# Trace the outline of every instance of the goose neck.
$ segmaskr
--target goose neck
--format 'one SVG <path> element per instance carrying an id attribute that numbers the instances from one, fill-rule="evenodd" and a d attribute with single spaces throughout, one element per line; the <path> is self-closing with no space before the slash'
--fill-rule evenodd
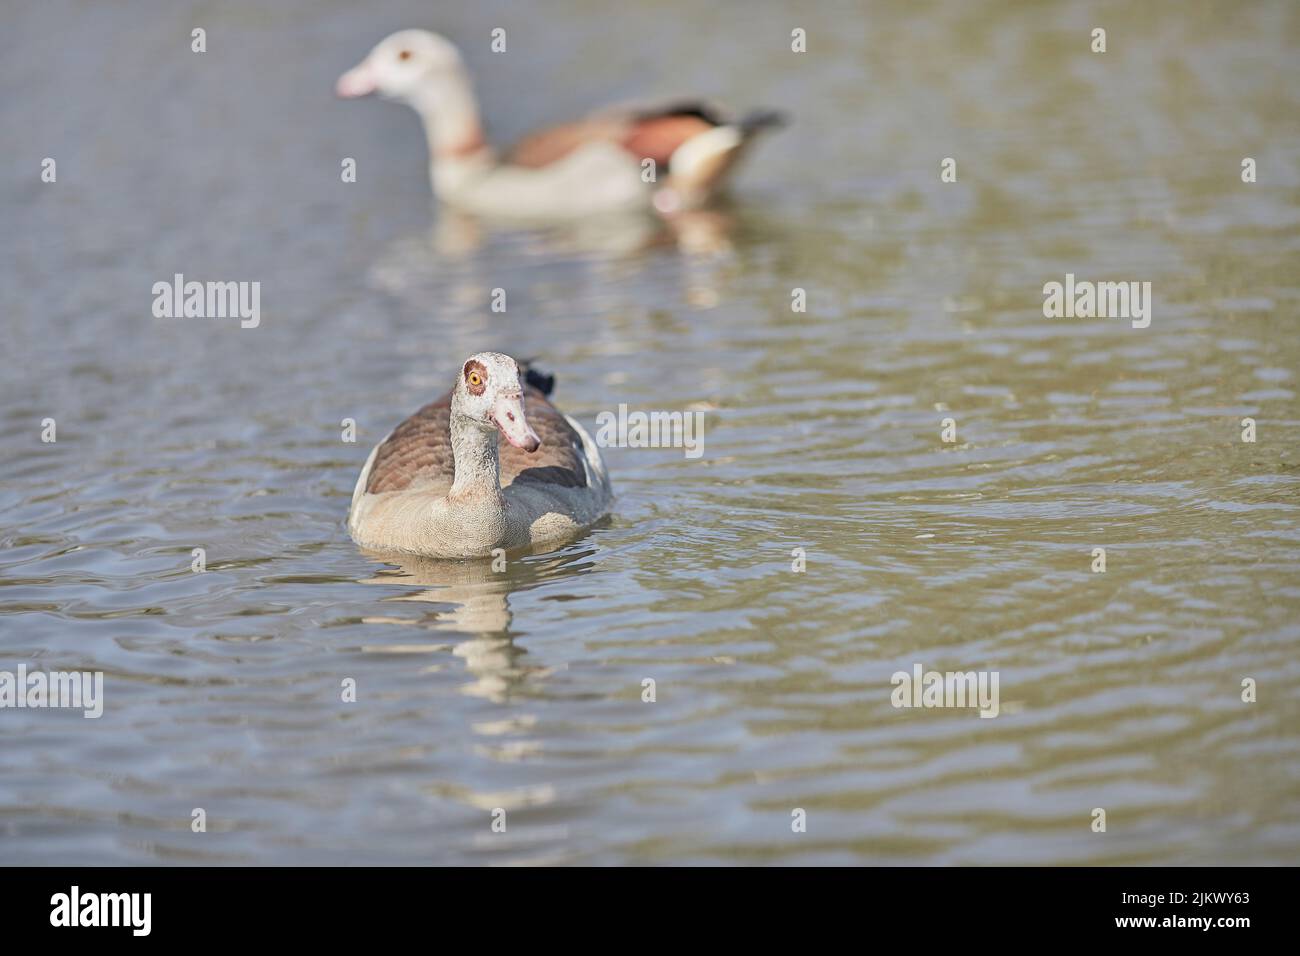
<path id="1" fill-rule="evenodd" d="M 499 451 L 496 431 L 484 428 L 480 423 L 461 413 L 453 406 L 450 423 L 450 429 L 455 471 L 455 477 L 448 495 L 449 501 L 460 503 L 468 501 L 501 501 Z"/>

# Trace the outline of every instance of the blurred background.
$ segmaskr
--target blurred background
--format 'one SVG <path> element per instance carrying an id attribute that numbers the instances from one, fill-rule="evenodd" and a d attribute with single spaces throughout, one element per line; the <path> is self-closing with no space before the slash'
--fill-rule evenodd
<path id="1" fill-rule="evenodd" d="M 0 235 L 0 669 L 103 669 L 106 712 L 0 711 L 0 863 L 769 863 L 1300 863 L 1300 419 L 1296 396 L 1300 6 L 1285 2 L 915 3 L 537 3 L 172 2 L 7 4 L 0 33 Z M 788 111 L 793 124 L 758 145 L 725 207 L 678 235 L 655 228 L 506 231 L 441 215 L 432 205 L 420 124 L 403 106 L 335 100 L 333 81 L 392 29 L 435 28 L 464 50 L 495 143 L 623 98 L 685 94 Z M 612 519 L 561 551 L 514 560 L 502 575 L 479 563 L 380 563 L 357 551 L 342 523 L 366 453 L 399 420 L 446 389 L 465 355 L 487 347 L 536 358 L 557 377 L 556 403 L 590 427 L 601 409 L 704 409 L 706 451 L 607 449 L 618 501 Z M 891 708 L 889 675 L 912 668 L 999 671 L 1002 714 Z M 1113 319 L 1043 319 L 1043 286 L 1065 276 L 1153 283 L 1151 328 Z M 261 321 L 153 318 L 151 286 L 173 277 L 261 282 Z M 958 182 L 939 182 L 942 158 L 957 159 Z M 1259 702 L 1240 701 L 1242 678 L 1258 680 Z M 1107 53 L 1090 52 L 1092 28 L 1107 29 Z M 1091 573 L 1093 547 L 1107 548 L 1107 573 Z M 1242 157 L 1256 159 L 1258 183 L 1241 182 Z M 40 181 L 42 158 L 57 159 L 57 183 Z M 357 159 L 357 182 L 340 182 L 342 158 Z M 358 422 L 357 444 L 340 442 L 342 419 Z M 1240 441 L 1244 416 L 1257 419 L 1257 443 Z M 1090 832 L 1095 807 L 1107 809 L 1108 833 Z M 45 417 L 57 420 L 57 444 L 39 441 Z M 208 833 L 190 832 L 194 807 L 206 809 Z M 193 28 L 207 30 L 207 53 L 190 52 Z M 793 28 L 807 30 L 807 53 L 790 52 Z M 507 53 L 489 52 L 495 27 L 507 30 Z M 507 312 L 489 310 L 492 288 L 507 290 Z M 208 572 L 190 572 L 193 548 L 206 549 Z M 794 807 L 807 810 L 807 833 L 790 832 Z M 507 833 L 491 832 L 492 809 L 508 811 Z M 794 287 L 807 290 L 807 313 L 791 313 Z M 357 703 L 339 700 L 343 679 L 357 680 Z M 950 415 L 960 440 L 939 441 Z"/>

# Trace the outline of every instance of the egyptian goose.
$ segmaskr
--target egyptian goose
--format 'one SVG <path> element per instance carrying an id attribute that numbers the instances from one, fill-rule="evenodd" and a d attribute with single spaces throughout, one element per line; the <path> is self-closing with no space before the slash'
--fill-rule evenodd
<path id="1" fill-rule="evenodd" d="M 456 47 L 444 37 L 424 30 L 403 30 L 383 39 L 361 63 L 338 78 L 337 95 L 349 98 L 378 93 L 411 106 L 421 118 L 428 140 L 434 193 L 441 201 L 479 215 L 516 218 L 557 218 L 652 207 L 665 214 L 699 206 L 715 196 L 757 132 L 783 123 L 779 114 L 760 110 L 733 123 L 708 106 L 695 103 L 678 103 L 657 108 L 611 110 L 530 135 L 500 159 L 485 140 L 476 99 L 468 71 Z M 647 159 L 654 160 L 654 180 L 649 180 Z"/>
<path id="2" fill-rule="evenodd" d="M 446 558 L 473 558 L 568 539 L 606 514 L 613 494 L 598 447 L 578 422 L 560 412 L 548 400 L 554 377 L 543 376 L 501 352 L 479 352 L 465 361 L 450 392 L 407 418 L 372 450 L 354 488 L 347 526 L 354 540 L 365 548 Z"/>

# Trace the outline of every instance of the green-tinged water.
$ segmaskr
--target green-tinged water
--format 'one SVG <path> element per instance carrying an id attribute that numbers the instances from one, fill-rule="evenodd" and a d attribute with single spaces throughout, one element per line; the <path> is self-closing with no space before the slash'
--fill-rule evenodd
<path id="1" fill-rule="evenodd" d="M 596 4 L 289 3 L 34 4 L 6 13 L 0 36 L 1 150 L 0 669 L 103 670 L 105 715 L 0 708 L 0 863 L 1300 863 L 1300 438 L 1297 254 L 1300 249 L 1300 7 L 1290 3 L 968 3 L 631 5 L 615 15 Z M 399 26 L 434 27 L 465 47 L 496 139 L 621 98 L 686 92 L 788 111 L 794 122 L 755 149 L 728 208 L 664 234 L 606 222 L 560 233 L 508 233 L 438 215 L 431 205 L 419 125 L 398 105 L 335 101 L 333 79 Z M 611 519 L 561 550 L 508 563 L 381 565 L 356 550 L 342 523 L 368 449 L 407 414 L 445 389 L 466 355 L 488 347 L 531 358 L 557 376 L 556 404 L 591 427 L 606 409 L 703 411 L 705 450 L 607 448 L 617 499 Z M 261 282 L 261 321 L 153 318 L 151 285 L 174 276 Z M 892 674 L 923 670 L 997 672 L 999 713 L 891 706 Z M 1150 327 L 1119 318 L 1044 318 L 1044 287 L 1074 280 L 1150 282 Z M 491 28 L 508 30 L 508 53 L 488 51 Z M 208 53 L 190 53 L 192 27 L 206 28 Z M 41 158 L 57 158 L 57 183 L 40 182 Z M 341 158 L 357 159 L 358 182 L 340 182 Z M 792 29 L 807 30 L 808 52 L 790 52 Z M 1089 51 L 1096 26 L 1107 29 L 1107 53 Z"/>

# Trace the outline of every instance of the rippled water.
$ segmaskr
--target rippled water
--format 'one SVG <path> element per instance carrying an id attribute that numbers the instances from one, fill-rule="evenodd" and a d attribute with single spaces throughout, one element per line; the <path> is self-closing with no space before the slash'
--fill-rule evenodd
<path id="1" fill-rule="evenodd" d="M 0 709 L 0 862 L 287 862 L 1296 863 L 1300 857 L 1300 482 L 1296 393 L 1300 8 L 1284 3 L 828 5 L 792 13 L 774 5 L 637 4 L 612 21 L 600 4 L 360 5 L 300 3 L 35 4 L 6 13 L 0 37 L 4 371 L 0 420 L 0 668 L 104 670 L 105 715 Z M 508 233 L 434 214 L 416 119 L 398 106 L 334 101 L 332 80 L 389 30 L 410 24 L 438 28 L 466 46 L 497 139 L 627 96 L 688 91 L 788 110 L 796 121 L 753 155 L 730 208 L 665 235 L 619 223 L 557 233 Z M 342 523 L 366 451 L 406 414 L 446 388 L 464 355 L 486 347 L 534 357 L 558 375 L 558 404 L 587 423 L 615 407 L 705 410 L 705 451 L 607 449 L 619 502 L 609 521 L 560 551 L 513 561 L 503 575 L 480 563 L 379 562 L 355 549 Z M 151 285 L 174 275 L 262 282 L 262 323 L 153 319 Z M 890 675 L 914 667 L 999 673 L 1001 714 L 892 708 Z M 1043 319 L 1043 287 L 1066 276 L 1153 283 L 1151 327 L 1114 319 Z M 508 29 L 508 54 L 487 52 L 494 26 Z M 1108 53 L 1088 51 L 1093 26 L 1108 28 Z M 339 182 L 343 156 L 357 158 L 359 182 Z M 189 52 L 192 27 L 208 30 L 208 53 Z M 808 30 L 808 53 L 789 52 L 793 27 Z M 942 158 L 957 159 L 958 182 L 939 182 Z M 57 159 L 57 184 L 39 182 L 45 156 Z M 1258 183 L 1240 181 L 1244 156 L 1257 160 Z M 190 832 L 194 807 L 207 810 L 208 833 Z M 339 440 L 344 417 L 358 422 L 357 444 Z M 791 312 L 791 289 L 807 290 L 807 313 Z M 489 310 L 492 288 L 507 290 L 506 313 Z M 41 443 L 42 419 L 57 420 L 57 443 Z M 1107 810 L 1107 833 L 1091 832 L 1094 807 Z M 1258 702 L 1241 702 L 1245 677 L 1258 681 Z"/>

